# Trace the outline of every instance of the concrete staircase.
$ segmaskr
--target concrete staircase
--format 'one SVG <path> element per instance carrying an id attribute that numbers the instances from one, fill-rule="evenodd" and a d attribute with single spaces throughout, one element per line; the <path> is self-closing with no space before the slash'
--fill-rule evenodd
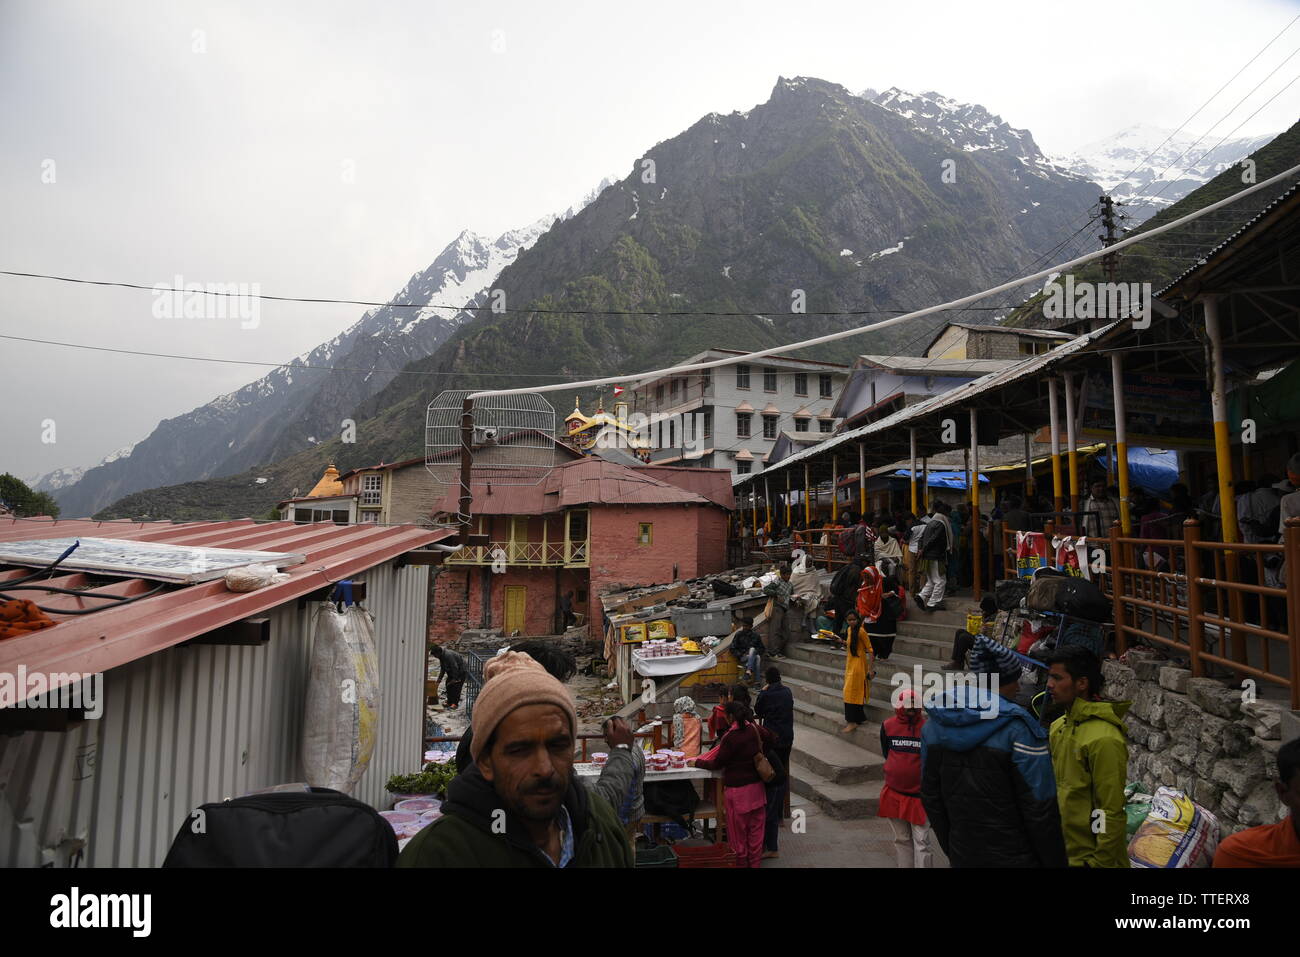
<path id="1" fill-rule="evenodd" d="M 849 735 L 839 733 L 844 724 L 842 690 L 846 654 L 820 642 L 792 643 L 787 649 L 787 659 L 775 663 L 793 694 L 796 726 L 790 767 L 792 792 L 813 800 L 832 817 L 843 819 L 875 816 L 884 772 L 879 739 L 881 723 L 893 714 L 889 699 L 895 688 L 891 680 L 900 670 L 913 677 L 915 667 L 920 666 L 922 675 L 940 670 L 950 655 L 954 630 L 964 627 L 968 599 L 948 598 L 944 612 L 926 613 L 911 605 L 907 620 L 901 622 L 889 661 L 878 661 L 867 710 L 868 722 Z"/>

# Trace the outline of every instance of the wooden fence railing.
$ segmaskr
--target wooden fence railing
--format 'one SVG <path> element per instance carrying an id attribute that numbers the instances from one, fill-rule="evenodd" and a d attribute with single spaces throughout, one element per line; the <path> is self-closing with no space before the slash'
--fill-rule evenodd
<path id="1" fill-rule="evenodd" d="M 1105 540 L 1089 540 L 1089 551 L 1102 546 L 1100 570 L 1095 564 L 1090 576 L 1113 603 L 1115 650 L 1121 654 L 1135 641 L 1151 643 L 1188 658 L 1193 676 L 1207 676 L 1207 665 L 1225 669 L 1239 676 L 1286 688 L 1292 709 L 1300 709 L 1300 519 L 1288 519 L 1280 544 L 1227 543 L 1202 539 L 1200 523 L 1192 518 L 1182 523 L 1183 538 L 1146 538 L 1122 535 L 1117 522 Z M 1016 533 L 1003 530 L 1005 577 L 1014 577 Z M 1050 542 L 1053 533 L 1049 525 L 1045 532 Z"/>

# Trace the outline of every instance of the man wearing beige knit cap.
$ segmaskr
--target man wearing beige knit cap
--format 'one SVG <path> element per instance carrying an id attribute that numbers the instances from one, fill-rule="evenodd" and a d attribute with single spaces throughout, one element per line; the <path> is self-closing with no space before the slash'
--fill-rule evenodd
<path id="1" fill-rule="evenodd" d="M 573 769 L 577 722 L 573 700 L 566 688 L 528 655 L 510 651 L 487 662 L 484 683 L 473 708 L 471 754 L 474 762 L 450 784 L 441 817 L 418 833 L 400 854 L 398 867 L 607 867 L 632 866 L 632 852 L 613 806 L 628 790 L 635 774 L 629 741 L 612 741 L 608 763 L 595 787 L 584 788 Z"/>

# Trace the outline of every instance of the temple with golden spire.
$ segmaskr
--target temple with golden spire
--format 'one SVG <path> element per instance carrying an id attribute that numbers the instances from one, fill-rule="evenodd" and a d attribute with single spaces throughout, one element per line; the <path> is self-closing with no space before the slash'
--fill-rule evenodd
<path id="1" fill-rule="evenodd" d="M 644 460 L 648 460 L 651 444 L 648 437 L 639 435 L 628 420 L 628 404 L 622 401 L 615 403 L 613 414 L 605 410 L 603 396 L 598 397 L 598 408 L 590 417 L 581 411 L 579 397 L 575 396 L 574 410 L 565 418 L 567 442 L 584 453 L 590 453 L 598 447 L 619 447 Z"/>

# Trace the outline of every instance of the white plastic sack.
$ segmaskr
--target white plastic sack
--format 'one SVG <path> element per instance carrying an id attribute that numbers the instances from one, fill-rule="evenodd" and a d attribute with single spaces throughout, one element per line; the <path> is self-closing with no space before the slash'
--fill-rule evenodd
<path id="1" fill-rule="evenodd" d="M 252 564 L 229 570 L 223 578 L 227 587 L 231 592 L 250 592 L 272 584 L 279 584 L 291 578 L 288 573 L 277 572 L 274 566 L 266 564 Z"/>
<path id="2" fill-rule="evenodd" d="M 1150 811 L 1129 842 L 1128 849 L 1131 868 L 1165 868 L 1210 867 L 1219 841 L 1220 825 L 1215 815 L 1189 798 L 1183 791 L 1161 786 L 1152 798 Z"/>
<path id="3" fill-rule="evenodd" d="M 303 764 L 308 784 L 351 793 L 368 767 L 376 743 L 379 720 L 380 693 L 378 660 L 374 640 L 374 621 L 370 613 L 355 605 L 348 606 L 340 613 L 332 602 L 317 603 L 313 617 L 314 638 L 308 679 L 302 739 Z"/>

